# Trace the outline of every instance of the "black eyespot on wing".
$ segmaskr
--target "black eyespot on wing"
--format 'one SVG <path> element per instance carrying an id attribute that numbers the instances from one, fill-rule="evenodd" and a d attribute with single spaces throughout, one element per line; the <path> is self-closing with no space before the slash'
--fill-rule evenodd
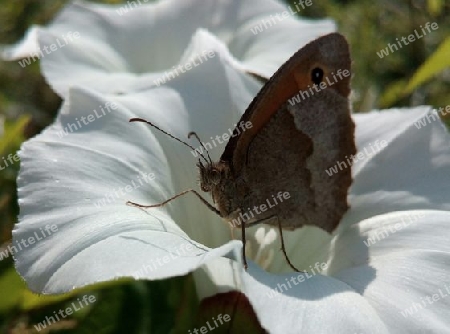
<path id="1" fill-rule="evenodd" d="M 324 75 L 324 73 L 322 69 L 318 67 L 315 67 L 311 72 L 311 79 L 314 84 L 318 85 L 322 82 Z"/>

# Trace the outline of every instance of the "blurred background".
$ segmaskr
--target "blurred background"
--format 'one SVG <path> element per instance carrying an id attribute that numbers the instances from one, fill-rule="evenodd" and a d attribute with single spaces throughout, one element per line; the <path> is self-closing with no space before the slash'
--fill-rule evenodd
<path id="1" fill-rule="evenodd" d="M 315 18 L 331 17 L 338 23 L 339 31 L 347 37 L 351 46 L 353 63 L 352 101 L 355 112 L 366 112 L 373 109 L 420 105 L 425 104 L 438 108 L 450 105 L 450 1 L 440 0 L 403 0 L 353 1 L 349 0 L 333 1 L 313 0 L 313 5 L 301 12 L 304 16 Z M 37 333 L 33 325 L 85 294 L 95 294 L 97 302 L 51 327 L 53 333 L 186 333 L 196 325 L 208 310 L 197 299 L 192 277 L 188 276 L 155 282 L 125 280 L 96 286 L 67 295 L 52 297 L 36 295 L 27 290 L 26 285 L 14 270 L 12 257 L 0 258 L 0 333 Z M 40 74 L 39 61 L 23 68 L 16 62 L 4 62 L 0 61 L 0 163 L 7 168 L 0 171 L 0 254 L 5 251 L 11 240 L 11 232 L 17 220 L 18 210 L 16 187 L 16 179 L 20 164 L 16 163 L 5 166 L 4 158 L 18 150 L 22 142 L 35 135 L 52 122 L 62 101 L 50 88 Z M 12 44 L 21 39 L 32 24 L 46 25 L 68 1 L 46 0 L 0 0 L 0 44 Z M 427 22 L 437 22 L 439 29 L 382 59 L 376 54 L 399 38 L 406 36 Z M 119 4 L 123 1 L 98 1 L 97 3 Z M 40 331 L 45 334 L 49 329 Z"/>

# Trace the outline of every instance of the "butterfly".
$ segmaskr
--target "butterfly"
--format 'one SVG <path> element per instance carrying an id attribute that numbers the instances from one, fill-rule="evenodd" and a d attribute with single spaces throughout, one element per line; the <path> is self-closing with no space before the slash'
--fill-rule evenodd
<path id="1" fill-rule="evenodd" d="M 236 127 L 219 161 L 212 161 L 208 153 L 200 156 L 197 164 L 201 190 L 211 194 L 214 205 L 210 204 L 200 193 L 193 189 L 186 190 L 161 203 L 152 205 L 142 205 L 132 202 L 128 204 L 144 208 L 161 206 L 182 195 L 192 191 L 204 203 L 232 226 L 241 228 L 244 246 L 242 252 L 244 264 L 247 268 L 245 250 L 245 228 L 262 223 L 279 227 L 283 252 L 290 266 L 295 270 L 286 253 L 281 229 L 294 230 L 306 225 L 314 225 L 330 233 L 334 230 L 349 207 L 346 196 L 352 181 L 351 168 L 344 168 L 330 175 L 326 171 L 341 161 L 348 161 L 356 152 L 354 137 L 354 123 L 352 119 L 349 99 L 351 74 L 351 63 L 349 47 L 345 37 L 335 32 L 318 38 L 303 47 L 284 63 L 264 85 L 243 114 L 238 124 L 252 124 L 243 130 Z M 129 122 L 145 122 L 195 150 L 192 146 L 142 118 L 132 118 Z M 197 134 L 192 131 L 187 137 L 195 136 L 203 146 Z"/>

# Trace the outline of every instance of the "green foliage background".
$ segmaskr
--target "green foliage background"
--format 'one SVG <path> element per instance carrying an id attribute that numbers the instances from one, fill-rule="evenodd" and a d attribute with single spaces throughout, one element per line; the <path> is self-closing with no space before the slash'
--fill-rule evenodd
<path id="1" fill-rule="evenodd" d="M 439 108 L 450 104 L 450 26 L 449 22 L 450 2 L 442 0 L 427 0 L 329 1 L 313 0 L 313 5 L 299 14 L 313 18 L 331 17 L 337 21 L 340 30 L 348 39 L 351 45 L 353 62 L 353 104 L 356 112 L 366 112 L 372 109 L 426 104 Z M 35 333 L 33 325 L 70 303 L 73 299 L 87 293 L 96 295 L 98 301 L 90 308 L 76 314 L 68 320 L 62 321 L 53 328 L 55 332 L 86 333 L 187 333 L 188 329 L 193 328 L 199 315 L 199 302 L 196 297 L 192 276 L 154 282 L 123 280 L 89 288 L 65 296 L 49 297 L 36 295 L 27 290 L 25 284 L 14 270 L 12 258 L 0 260 L 0 333 Z M 0 138 L 0 165 L 5 166 L 2 158 L 15 153 L 22 142 L 38 133 L 54 119 L 61 101 L 42 78 L 38 62 L 23 68 L 16 62 L 0 62 L 0 117 L 4 116 L 4 130 Z M 2 1 L 0 3 L 0 44 L 11 44 L 20 40 L 31 24 L 46 24 L 68 1 L 34 0 Z M 0 252 L 11 242 L 11 230 L 17 221 L 18 207 L 15 181 L 19 168 L 19 163 L 15 163 L 0 171 Z M 381 59 L 376 53 L 398 38 L 407 36 L 427 22 L 438 22 L 438 30 Z M 121 1 L 95 1 L 106 3 L 121 3 Z"/>

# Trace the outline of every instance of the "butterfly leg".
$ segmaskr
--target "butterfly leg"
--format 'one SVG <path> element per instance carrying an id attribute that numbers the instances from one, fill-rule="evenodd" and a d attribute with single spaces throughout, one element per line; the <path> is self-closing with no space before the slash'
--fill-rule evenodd
<path id="1" fill-rule="evenodd" d="M 170 198 L 163 202 L 157 204 L 149 205 L 142 205 L 134 202 L 128 201 L 126 203 L 127 205 L 136 207 L 141 208 L 148 208 L 159 207 L 163 206 L 169 202 L 189 192 L 191 192 L 195 194 L 210 210 L 214 212 L 221 217 L 222 217 L 221 213 L 205 199 L 196 191 L 192 189 L 188 189 Z"/>
<path id="2" fill-rule="evenodd" d="M 298 272 L 302 272 L 302 271 L 296 268 L 291 262 L 286 252 L 283 235 L 281 224 L 279 220 L 278 216 L 274 215 L 269 217 L 247 224 L 243 223 L 242 226 L 249 227 L 259 224 L 263 223 L 267 223 L 267 221 L 274 219 L 276 219 L 278 224 L 280 234 L 281 242 L 281 249 L 286 260 L 288 264 L 293 270 Z M 243 241 L 244 243 L 244 239 L 243 237 Z M 245 242 L 244 245 L 245 247 Z M 245 257 L 245 252 L 244 255 Z"/>
<path id="3" fill-rule="evenodd" d="M 281 242 L 281 249 L 288 264 L 294 271 L 301 272 L 301 271 L 296 268 L 290 261 L 285 248 L 283 234 L 281 224 L 277 216 L 276 217 L 278 224 L 280 234 Z"/>
<path id="4" fill-rule="evenodd" d="M 245 229 L 246 227 L 244 223 L 242 223 L 241 225 L 241 229 L 242 237 L 241 235 L 243 245 L 242 252 L 242 256 L 245 270 L 247 270 L 248 266 L 246 259 L 246 233 Z"/>

